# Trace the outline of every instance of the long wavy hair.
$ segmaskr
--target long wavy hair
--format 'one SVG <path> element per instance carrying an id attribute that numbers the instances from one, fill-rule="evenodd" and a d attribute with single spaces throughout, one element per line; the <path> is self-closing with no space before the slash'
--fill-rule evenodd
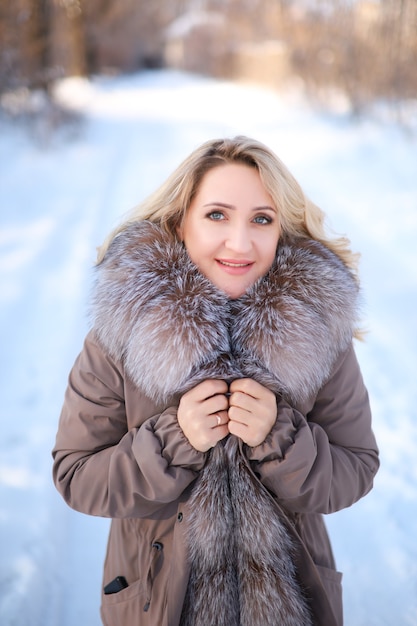
<path id="1" fill-rule="evenodd" d="M 128 213 L 124 221 L 111 232 L 98 250 L 97 262 L 100 263 L 114 237 L 136 221 L 147 220 L 157 223 L 174 238 L 178 238 L 177 231 L 204 176 L 211 168 L 230 163 L 241 163 L 257 169 L 265 188 L 272 198 L 278 211 L 282 233 L 315 239 L 336 253 L 351 270 L 357 278 L 357 267 L 359 255 L 351 252 L 349 240 L 343 236 L 331 236 L 326 232 L 325 213 L 305 195 L 300 185 L 282 161 L 267 146 L 256 140 L 243 136 L 238 136 L 233 138 L 214 139 L 204 143 L 190 154 L 155 192 Z"/>
<path id="2" fill-rule="evenodd" d="M 277 209 L 282 233 L 317 240 L 335 253 L 352 272 L 359 284 L 358 270 L 359 254 L 351 251 L 349 239 L 345 236 L 330 235 L 326 230 L 326 214 L 305 195 L 300 185 L 285 165 L 275 153 L 260 141 L 244 136 L 237 136 L 233 138 L 222 138 L 207 141 L 194 150 L 175 170 L 161 186 L 140 204 L 134 207 L 117 227 L 113 229 L 98 250 L 97 265 L 103 259 L 111 242 L 120 233 L 137 221 L 146 220 L 156 223 L 175 239 L 178 239 L 178 230 L 205 174 L 213 168 L 230 163 L 239 163 L 256 168 L 265 188 L 270 195 Z M 362 339 L 365 331 L 358 329 L 354 332 L 356 338 Z"/>

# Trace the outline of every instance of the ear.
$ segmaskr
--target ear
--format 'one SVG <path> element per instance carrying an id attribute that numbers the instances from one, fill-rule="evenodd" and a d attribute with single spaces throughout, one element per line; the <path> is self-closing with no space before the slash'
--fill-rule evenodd
<path id="1" fill-rule="evenodd" d="M 175 230 L 176 230 L 176 234 L 178 238 L 178 239 L 182 244 L 183 242 L 183 225 L 181 224 L 177 226 Z"/>

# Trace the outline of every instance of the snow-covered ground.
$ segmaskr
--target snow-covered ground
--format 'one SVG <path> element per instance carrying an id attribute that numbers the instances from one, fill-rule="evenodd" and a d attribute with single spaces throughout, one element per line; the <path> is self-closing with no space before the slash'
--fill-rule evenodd
<path id="1" fill-rule="evenodd" d="M 417 140 L 389 122 L 364 121 L 353 123 L 343 109 L 327 115 L 310 107 L 295 93 L 282 96 L 261 89 L 168 72 L 150 72 L 127 77 L 86 81 L 70 80 L 61 85 L 60 94 L 70 107 L 87 115 L 82 128 L 72 138 L 53 137 L 42 145 L 31 142 L 21 131 L 4 124 L 0 130 L 0 387 L 0 622 L 2 626 L 97 626 L 102 564 L 109 522 L 72 512 L 60 499 L 51 482 L 51 453 L 68 373 L 87 329 L 87 301 L 96 247 L 125 212 L 155 188 L 190 151 L 206 139 L 224 135 L 247 134 L 266 142 L 286 162 L 313 200 L 324 208 L 335 231 L 350 235 L 354 248 L 362 252 L 362 274 L 365 298 L 364 319 L 369 331 L 368 340 L 357 348 L 373 406 L 375 431 L 380 445 L 382 466 L 371 494 L 351 508 L 327 518 L 338 564 L 344 575 L 346 626 L 417 625 Z"/>

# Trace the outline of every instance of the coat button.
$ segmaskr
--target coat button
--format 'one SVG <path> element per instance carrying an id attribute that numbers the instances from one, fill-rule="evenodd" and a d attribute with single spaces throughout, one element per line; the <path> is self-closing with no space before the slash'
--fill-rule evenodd
<path id="1" fill-rule="evenodd" d="M 177 520 L 178 522 L 182 522 L 183 518 L 183 513 L 181 512 L 179 512 L 177 516 Z"/>

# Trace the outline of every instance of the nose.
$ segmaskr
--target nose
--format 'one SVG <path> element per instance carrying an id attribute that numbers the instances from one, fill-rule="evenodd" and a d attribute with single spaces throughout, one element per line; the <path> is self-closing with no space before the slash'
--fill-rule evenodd
<path id="1" fill-rule="evenodd" d="M 252 248 L 252 244 L 250 234 L 248 229 L 244 226 L 239 226 L 235 225 L 231 227 L 226 240 L 225 243 L 226 248 L 235 253 L 243 254 L 250 252 Z"/>

